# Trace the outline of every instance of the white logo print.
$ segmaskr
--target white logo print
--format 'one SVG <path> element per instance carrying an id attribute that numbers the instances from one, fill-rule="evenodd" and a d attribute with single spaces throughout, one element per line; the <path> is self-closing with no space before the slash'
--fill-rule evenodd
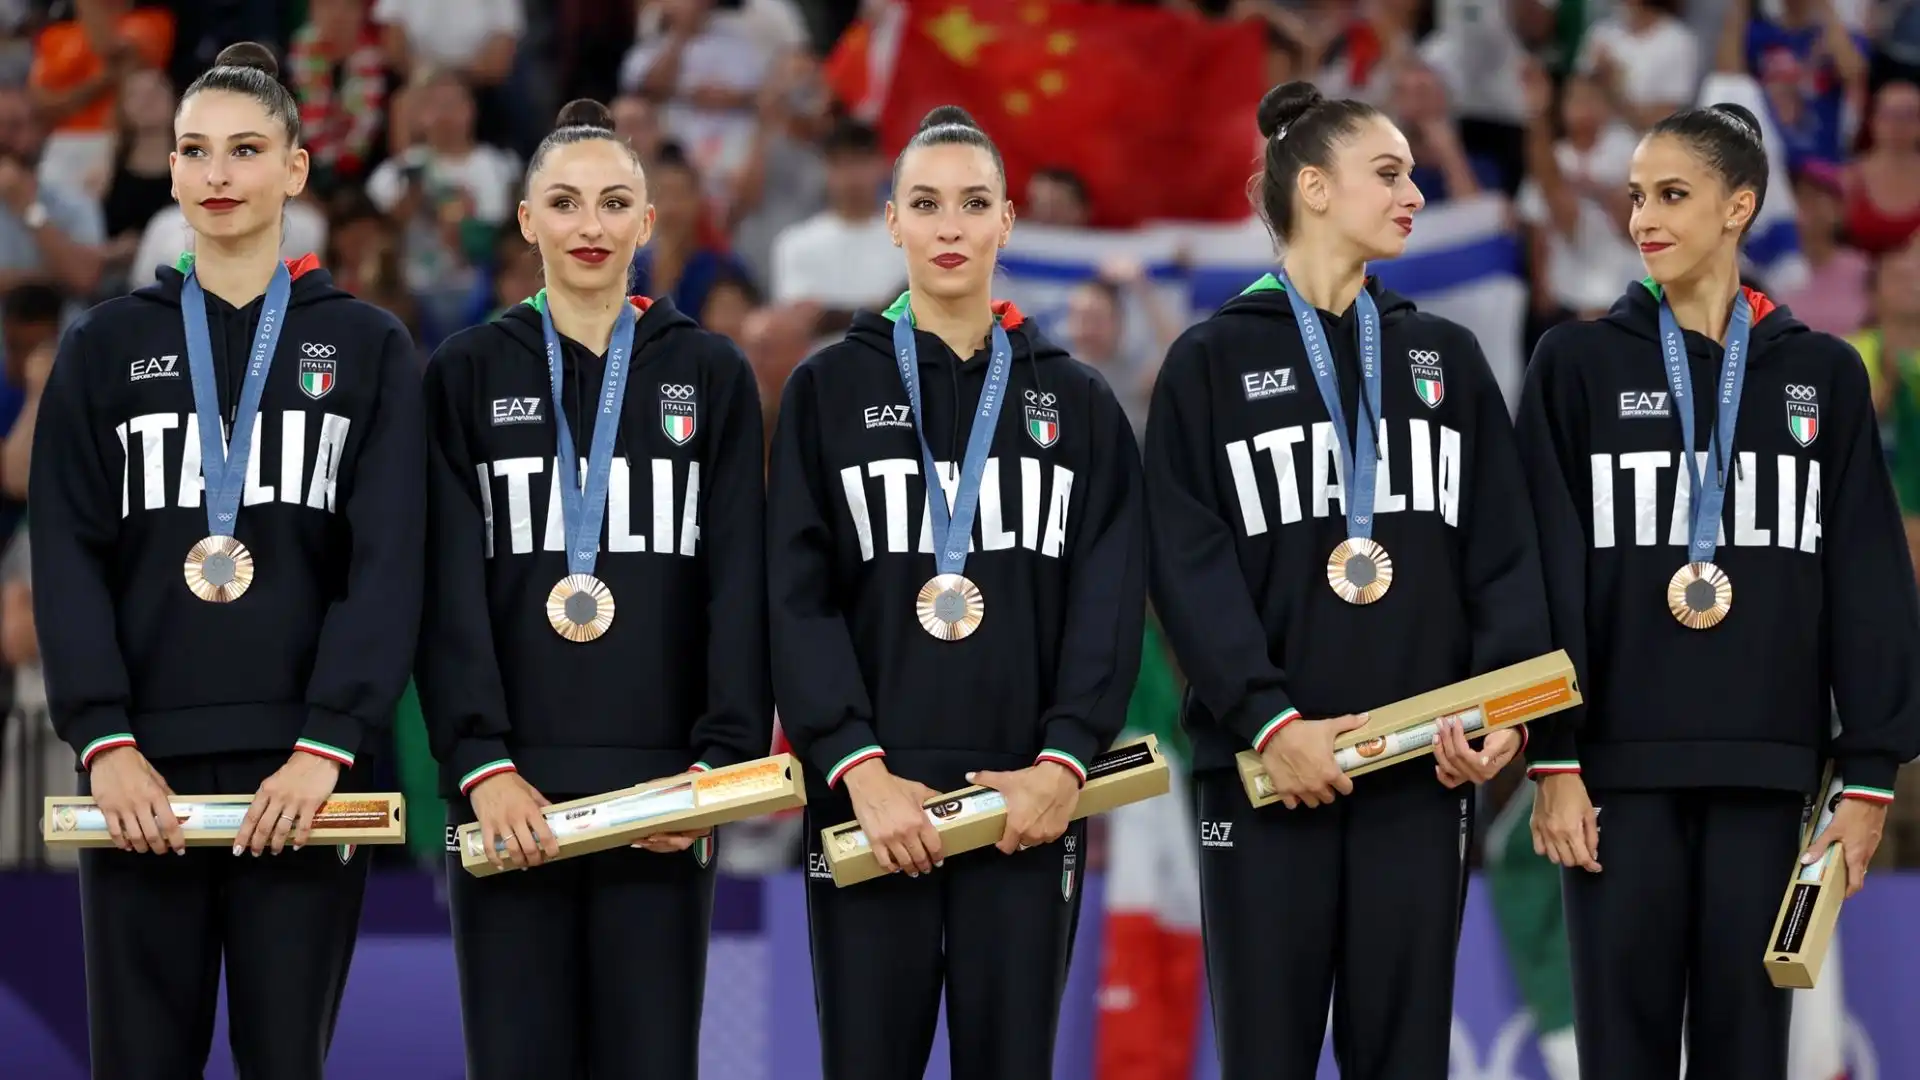
<path id="1" fill-rule="evenodd" d="M 696 405 L 692 400 L 696 388 L 690 384 L 661 384 L 661 400 L 662 430 L 675 445 L 685 445 L 695 433 L 697 416 Z"/>
<path id="2" fill-rule="evenodd" d="M 1666 418 L 1671 416 L 1669 392 L 1662 390 L 1622 391 L 1618 396 L 1618 415 L 1620 419 Z"/>
<path id="3" fill-rule="evenodd" d="M 160 357 L 136 360 L 130 363 L 129 382 L 137 382 L 160 378 L 177 378 L 181 375 L 177 367 L 178 355 L 168 355 Z"/>
<path id="4" fill-rule="evenodd" d="M 491 422 L 493 426 L 540 423 L 544 420 L 541 409 L 543 398 L 536 396 L 525 396 L 494 399 L 491 404 Z"/>
<path id="5" fill-rule="evenodd" d="M 1234 823 L 1229 821 L 1201 821 L 1200 826 L 1200 842 L 1202 847 L 1223 848 L 1230 848 L 1234 845 L 1230 838 Z"/>
<path id="6" fill-rule="evenodd" d="M 1429 408 L 1437 408 L 1444 399 L 1445 389 L 1440 352 L 1433 350 L 1409 350 L 1407 354 L 1416 394 Z"/>
<path id="7" fill-rule="evenodd" d="M 1296 392 L 1298 388 L 1292 368 L 1277 368 L 1265 371 L 1247 372 L 1240 376 L 1246 401 L 1256 401 Z"/>
<path id="8" fill-rule="evenodd" d="M 306 357 L 316 359 L 324 359 L 333 357 L 336 353 L 336 347 L 332 344 L 308 342 L 301 345 L 302 354 Z"/>
<path id="9" fill-rule="evenodd" d="M 826 859 L 824 852 L 815 851 L 808 854 L 808 878 L 832 880 L 831 871 Z"/>
<path id="10" fill-rule="evenodd" d="M 863 411 L 863 419 L 867 430 L 884 427 L 893 427 L 911 429 L 912 424 L 907 404 L 867 406 Z"/>

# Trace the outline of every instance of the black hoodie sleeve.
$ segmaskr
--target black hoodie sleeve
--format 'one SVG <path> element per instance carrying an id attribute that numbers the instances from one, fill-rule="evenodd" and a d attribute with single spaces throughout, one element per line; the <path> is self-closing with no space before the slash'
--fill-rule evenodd
<path id="1" fill-rule="evenodd" d="M 1471 673 L 1478 675 L 1552 651 L 1548 609 L 1540 558 L 1539 539 L 1511 418 L 1505 400 L 1476 339 L 1466 332 L 1460 353 L 1471 371 L 1474 390 L 1475 459 L 1463 543 L 1463 573 L 1471 636 Z"/>
<path id="2" fill-rule="evenodd" d="M 1200 703 L 1225 727 L 1260 750 L 1282 726 L 1299 715 L 1286 693 L 1286 673 L 1275 664 L 1265 630 L 1237 556 L 1234 524 L 1219 502 L 1211 419 L 1209 359 L 1202 325 L 1183 334 L 1170 349 L 1154 388 L 1146 439 L 1145 478 L 1148 509 L 1150 587 L 1156 613 Z"/>
<path id="3" fill-rule="evenodd" d="M 428 437 L 427 524 L 429 559 L 418 661 L 417 682 L 432 753 L 465 796 L 481 780 L 514 769 L 505 740 L 510 729 L 503 677 L 498 665 L 487 597 L 485 550 L 491 531 L 477 469 L 468 444 L 466 416 L 459 403 L 469 399 L 462 385 L 467 370 L 449 346 L 443 346 L 426 370 L 423 389 Z"/>
<path id="4" fill-rule="evenodd" d="M 1835 452 L 1822 522 L 1823 561 L 1826 578 L 1826 634 L 1834 697 L 1841 727 L 1833 747 L 1847 795 L 1881 802 L 1892 800 L 1896 771 L 1920 750 L 1920 599 L 1899 509 L 1887 467 L 1864 366 L 1852 349 L 1839 346 L 1845 354 L 1836 365 L 1829 428 L 1847 439 Z"/>
<path id="5" fill-rule="evenodd" d="M 103 750 L 135 744 L 129 718 L 130 680 L 120 648 L 109 572 L 123 505 L 125 450 L 113 461 L 96 435 L 96 403 L 91 400 L 86 341 L 88 320 L 79 321 L 65 334 L 39 404 L 29 471 L 28 521 L 35 614 L 35 623 L 52 722 L 60 737 L 74 749 L 84 769 Z"/>
<path id="6" fill-rule="evenodd" d="M 420 619 L 424 557 L 425 444 L 418 365 L 411 337 L 392 316 L 379 312 L 389 325 L 379 365 L 379 389 L 356 460 L 343 514 L 352 539 L 345 588 L 324 615 L 307 693 L 308 719 L 294 747 L 351 766 L 367 737 L 391 728 L 393 711 L 410 678 Z"/>
<path id="7" fill-rule="evenodd" d="M 820 438 L 811 360 L 794 370 L 784 390 L 769 461 L 767 511 L 767 558 L 773 686 L 783 731 L 807 764 L 831 787 L 855 764 L 884 754 L 873 728 L 873 711 L 845 620 L 835 601 L 833 557 L 834 539 L 828 519 L 829 489 L 819 457 Z"/>
<path id="8" fill-rule="evenodd" d="M 1140 453 L 1129 421 L 1109 387 L 1096 373 L 1087 373 L 1094 386 L 1090 411 L 1095 464 L 1079 519 L 1082 523 L 1069 557 L 1067 608 L 1053 706 L 1043 715 L 1044 747 L 1037 760 L 1052 760 L 1074 771 L 1083 785 L 1087 779 L 1086 763 L 1113 743 L 1123 727 L 1139 667 L 1145 619 L 1145 498 Z"/>
<path id="9" fill-rule="evenodd" d="M 1537 346 L 1527 372 L 1515 426 L 1519 453 L 1538 534 L 1553 644 L 1569 653 L 1582 686 L 1589 684 L 1586 615 L 1588 533 L 1580 515 L 1574 479 L 1586 468 L 1586 400 L 1564 359 L 1572 356 L 1557 349 L 1566 329 L 1546 335 Z M 1561 772 L 1580 772 L 1575 734 L 1584 720 L 1586 706 L 1581 704 L 1531 724 L 1525 751 L 1530 776 Z"/>
<path id="10" fill-rule="evenodd" d="M 720 373 L 723 405 L 708 476 L 703 479 L 700 540 L 705 550 L 708 613 L 707 706 L 692 727 L 691 742 L 699 764 L 715 769 L 768 755 L 772 738 L 772 709 L 767 662 L 764 431 L 757 381 L 745 358 L 726 340 L 713 335 L 713 367 Z"/>

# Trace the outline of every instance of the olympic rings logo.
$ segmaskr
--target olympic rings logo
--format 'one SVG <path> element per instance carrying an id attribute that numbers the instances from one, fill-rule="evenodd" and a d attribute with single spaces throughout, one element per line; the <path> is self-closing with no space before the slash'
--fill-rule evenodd
<path id="1" fill-rule="evenodd" d="M 663 384 L 660 388 L 662 394 L 666 399 L 683 400 L 689 399 L 694 395 L 695 387 L 689 384 Z"/>
<path id="2" fill-rule="evenodd" d="M 336 346 L 329 344 L 308 342 L 301 346 L 303 354 L 307 357 L 317 359 L 333 357 L 336 352 Z"/>
<path id="3" fill-rule="evenodd" d="M 1440 354 L 1433 350 L 1409 350 L 1407 355 L 1410 362 L 1418 364 L 1437 364 L 1440 360 Z"/>
<path id="4" fill-rule="evenodd" d="M 1796 401 L 1811 401 L 1815 399 L 1816 393 L 1814 386 L 1798 384 L 1790 384 L 1785 387 L 1785 392 L 1788 399 Z"/>
<path id="5" fill-rule="evenodd" d="M 1030 404 L 1034 404 L 1043 407 L 1049 407 L 1055 404 L 1057 397 L 1052 393 L 1042 393 L 1029 389 L 1024 392 L 1025 400 Z"/>

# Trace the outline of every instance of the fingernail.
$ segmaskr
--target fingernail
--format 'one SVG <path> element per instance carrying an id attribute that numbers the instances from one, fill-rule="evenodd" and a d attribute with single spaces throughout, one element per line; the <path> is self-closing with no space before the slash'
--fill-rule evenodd
<path id="1" fill-rule="evenodd" d="M 1801 861 L 1803 865 L 1809 865 L 1816 861 L 1815 853 L 1807 852 L 1802 855 Z"/>
<path id="2" fill-rule="evenodd" d="M 297 852 L 302 849 L 303 845 L 297 843 L 293 845 L 293 850 Z M 1484 758 L 1483 763 L 1484 765 Z"/>
<path id="3" fill-rule="evenodd" d="M 241 854 L 243 849 L 241 845 L 236 844 L 232 849 L 232 854 L 237 857 Z"/>
<path id="4" fill-rule="evenodd" d="M 965 778 L 968 782 L 972 782 L 976 776 L 976 772 L 969 772 L 965 774 Z"/>
<path id="5" fill-rule="evenodd" d="M 176 849 L 176 854 L 180 856 L 185 856 L 187 853 L 186 849 L 184 847 Z"/>
<path id="6" fill-rule="evenodd" d="M 910 871 L 908 875 L 912 878 L 917 878 L 920 874 L 916 871 Z"/>
<path id="7" fill-rule="evenodd" d="M 944 860 L 941 860 L 934 863 L 935 868 L 940 868 L 944 866 Z"/>

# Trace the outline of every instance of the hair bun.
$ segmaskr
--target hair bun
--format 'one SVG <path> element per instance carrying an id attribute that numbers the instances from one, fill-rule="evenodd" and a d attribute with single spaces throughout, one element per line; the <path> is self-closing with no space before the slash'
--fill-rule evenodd
<path id="1" fill-rule="evenodd" d="M 1269 139 L 1298 120 L 1304 114 L 1327 100 L 1315 85 L 1306 81 L 1293 81 L 1272 87 L 1263 97 L 1258 106 L 1257 122 L 1260 135 Z"/>
<path id="2" fill-rule="evenodd" d="M 934 108 L 926 114 L 919 126 L 918 131 L 925 131 L 945 125 L 954 125 L 980 131 L 979 126 L 972 116 L 963 108 L 953 105 L 943 105 Z"/>
<path id="3" fill-rule="evenodd" d="M 250 41 L 244 41 L 224 47 L 215 58 L 215 67 L 237 67 L 259 70 L 272 78 L 278 78 L 279 66 L 274 53 L 265 45 Z"/>
<path id="4" fill-rule="evenodd" d="M 556 129 L 571 127 L 586 127 L 614 131 L 614 118 L 608 107 L 597 100 L 583 98 L 570 101 L 558 113 L 555 124 Z"/>
<path id="5" fill-rule="evenodd" d="M 1738 124 L 1757 142 L 1763 142 L 1762 128 L 1756 115 L 1746 107 L 1737 103 L 1721 102 L 1709 106 L 1710 110 Z"/>

